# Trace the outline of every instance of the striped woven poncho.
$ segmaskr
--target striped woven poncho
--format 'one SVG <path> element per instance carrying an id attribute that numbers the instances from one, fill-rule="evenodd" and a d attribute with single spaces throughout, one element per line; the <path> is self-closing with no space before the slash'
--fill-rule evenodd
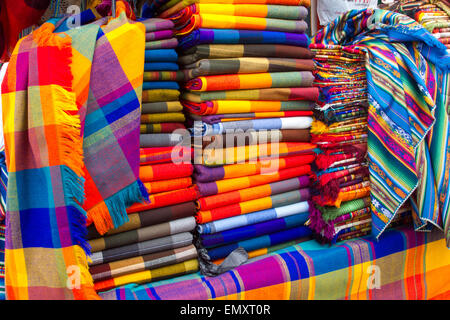
<path id="1" fill-rule="evenodd" d="M 449 103 L 449 81 L 450 57 L 446 52 L 446 48 L 421 26 L 407 16 L 379 9 L 354 10 L 344 14 L 318 33 L 312 43 L 326 46 L 331 45 L 354 46 L 366 52 L 366 70 L 368 82 L 369 113 L 368 120 L 368 153 L 370 161 L 370 171 L 372 210 L 372 233 L 378 238 L 394 218 L 400 207 L 410 198 L 412 204 L 416 230 L 429 230 L 433 225 L 444 230 L 450 247 L 450 232 L 449 205 L 450 199 L 449 180 L 450 160 L 449 121 L 447 111 Z"/>

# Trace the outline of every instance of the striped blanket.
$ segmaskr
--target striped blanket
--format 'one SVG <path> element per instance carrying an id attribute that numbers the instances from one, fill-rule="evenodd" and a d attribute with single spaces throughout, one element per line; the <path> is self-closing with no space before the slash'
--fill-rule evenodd
<path id="1" fill-rule="evenodd" d="M 267 256 L 252 259 L 245 264 L 216 277 L 203 276 L 198 273 L 178 278 L 142 285 L 130 284 L 99 294 L 106 300 L 201 300 L 212 299 L 255 300 L 259 299 L 272 300 L 403 300 L 449 299 L 450 295 L 449 287 L 450 281 L 450 252 L 446 247 L 441 232 L 417 233 L 407 228 L 398 228 L 387 231 L 377 240 L 372 237 L 352 240 L 330 246 L 320 245 L 314 240 L 305 242 L 272 252 Z"/>
<path id="2" fill-rule="evenodd" d="M 142 83 L 144 32 L 142 25 L 129 23 L 123 11 L 102 28 L 93 24 L 70 30 L 60 34 L 53 33 L 55 25 L 47 23 L 27 37 L 20 40 L 12 56 L 2 87 L 3 114 L 6 156 L 9 176 L 7 195 L 8 202 L 6 245 L 6 290 L 8 299 L 97 299 L 87 267 L 89 248 L 85 239 L 87 223 L 93 222 L 101 233 L 124 222 L 127 218 L 125 208 L 135 202 L 141 201 L 147 194 L 138 178 L 139 148 L 140 83 Z M 79 270 L 79 281 L 71 286 L 69 275 Z M 131 51 L 129 47 L 125 58 L 123 50 L 131 39 L 136 43 Z M 124 118 L 128 119 L 126 128 L 121 125 Z M 104 76 L 109 72 L 114 72 L 114 77 Z M 134 60 L 131 65 L 126 59 Z"/>
<path id="3" fill-rule="evenodd" d="M 414 20 L 400 14 L 377 9 L 369 9 L 360 11 L 351 11 L 337 19 L 318 33 L 311 42 L 326 45 L 355 45 L 366 53 L 368 58 L 367 69 L 369 108 L 368 125 L 369 129 L 368 146 L 369 151 L 372 206 L 372 231 L 375 236 L 379 237 L 395 216 L 402 204 L 411 199 L 414 210 L 416 230 L 429 230 L 433 225 L 444 230 L 450 247 L 450 221 L 448 212 L 450 200 L 448 166 L 450 160 L 448 115 L 445 110 L 449 99 L 448 71 L 450 67 L 450 57 L 442 44 Z"/>

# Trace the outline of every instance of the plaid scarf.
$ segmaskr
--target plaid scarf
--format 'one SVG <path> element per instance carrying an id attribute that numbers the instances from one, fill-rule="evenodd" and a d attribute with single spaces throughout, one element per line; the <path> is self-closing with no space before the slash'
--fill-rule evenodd
<path id="1" fill-rule="evenodd" d="M 87 266 L 88 245 L 86 241 L 86 225 L 93 221 L 100 233 L 124 223 L 127 218 L 126 207 L 147 197 L 145 188 L 139 179 L 139 133 L 140 99 L 143 76 L 145 32 L 143 25 L 129 23 L 123 12 L 103 27 L 93 24 L 56 34 L 54 24 L 47 23 L 27 37 L 20 40 L 13 53 L 2 87 L 3 114 L 6 158 L 8 168 L 6 254 L 6 290 L 8 299 L 98 299 Z"/>

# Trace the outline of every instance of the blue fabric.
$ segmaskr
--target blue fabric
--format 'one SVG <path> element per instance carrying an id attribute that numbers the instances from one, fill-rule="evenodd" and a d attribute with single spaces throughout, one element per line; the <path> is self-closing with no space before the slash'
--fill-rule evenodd
<path id="1" fill-rule="evenodd" d="M 145 50 L 145 62 L 176 62 L 178 59 L 178 55 L 175 49 L 155 49 L 153 50 Z"/>
<path id="2" fill-rule="evenodd" d="M 143 83 L 143 90 L 158 89 L 173 89 L 177 90 L 180 89 L 179 85 L 177 82 L 173 81 L 149 81 Z"/>
<path id="3" fill-rule="evenodd" d="M 169 62 L 145 62 L 144 67 L 144 71 L 175 71 L 179 70 L 179 67 L 177 63 Z"/>

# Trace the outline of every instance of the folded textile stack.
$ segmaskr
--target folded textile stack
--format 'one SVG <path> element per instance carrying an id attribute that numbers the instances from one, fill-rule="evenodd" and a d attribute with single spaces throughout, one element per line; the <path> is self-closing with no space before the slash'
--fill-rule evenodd
<path id="1" fill-rule="evenodd" d="M 185 129 L 183 109 L 178 99 L 180 93 L 178 83 L 182 74 L 178 70 L 176 47 L 178 42 L 173 36 L 173 22 L 163 19 L 152 18 L 141 21 L 146 27 L 146 41 L 142 112 L 141 117 L 140 158 L 139 177 L 148 192 L 150 202 L 134 204 L 127 209 L 129 221 L 125 224 L 108 232 L 102 236 L 93 229 L 89 229 L 89 243 L 92 249 L 90 269 L 96 291 L 104 291 L 124 284 L 149 282 L 198 271 L 197 251 L 193 243 L 193 232 L 196 226 L 194 201 L 197 197 L 197 191 L 192 182 L 193 165 L 190 160 L 191 152 L 190 144 L 185 147 L 178 145 L 184 135 L 175 131 L 179 129 Z"/>
<path id="2" fill-rule="evenodd" d="M 315 61 L 317 68 L 314 72 L 315 79 L 314 85 L 320 88 L 320 96 L 311 130 L 312 141 L 318 145 L 318 154 L 315 160 L 316 174 L 313 194 L 310 204 L 310 216 L 307 223 L 317 239 L 323 242 L 333 242 L 370 233 L 371 228 L 370 211 L 370 184 L 367 163 L 365 158 L 367 150 L 367 86 L 364 63 L 364 54 L 356 49 L 346 47 L 317 45 L 311 44 L 310 48 L 315 54 Z"/>
<path id="3" fill-rule="evenodd" d="M 239 247 L 244 248 L 250 258 L 309 237 L 311 231 L 303 225 L 307 218 L 311 167 L 314 157 L 314 145 L 310 143 L 309 129 L 312 121 L 313 108 L 318 97 L 318 89 L 312 86 L 314 65 L 312 52 L 308 48 L 309 40 L 305 32 L 308 26 L 304 19 L 308 16 L 309 0 L 264 0 L 258 1 L 240 0 L 201 0 L 197 1 L 168 1 L 157 9 L 157 17 L 173 20 L 179 42 L 178 50 L 180 67 L 185 76 L 180 100 L 185 110 L 186 122 L 194 137 L 194 179 L 200 194 L 196 213 L 198 237 L 196 242 L 201 257 L 200 266 L 203 273 L 211 261 L 218 263 Z"/>
<path id="4" fill-rule="evenodd" d="M 368 133 L 367 128 L 368 102 L 367 93 L 367 85 L 364 53 L 355 47 L 327 46 L 320 44 L 311 44 L 310 48 L 315 54 L 315 61 L 316 65 L 314 85 L 320 88 L 320 97 L 314 115 L 314 120 L 311 127 L 311 141 L 317 144 L 317 156 L 315 160 L 315 178 L 310 205 L 310 216 L 306 224 L 310 227 L 316 239 L 323 243 L 330 243 L 362 236 L 371 233 L 371 208 L 369 172 L 366 158 Z M 409 211 L 404 209 L 405 214 L 399 214 L 398 218 L 400 222 Z"/>
<path id="5" fill-rule="evenodd" d="M 399 3 L 391 4 L 386 8 L 393 11 L 397 11 L 409 16 L 418 22 L 434 35 L 434 36 L 450 50 L 450 0 L 431 1 L 427 0 L 418 1 L 414 1 L 400 1 Z"/>

